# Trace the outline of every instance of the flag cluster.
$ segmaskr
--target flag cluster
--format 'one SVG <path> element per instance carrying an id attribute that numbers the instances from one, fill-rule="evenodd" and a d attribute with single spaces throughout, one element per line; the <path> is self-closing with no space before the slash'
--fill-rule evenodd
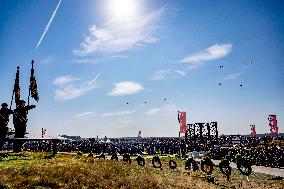
<path id="1" fill-rule="evenodd" d="M 34 60 L 32 60 L 32 64 L 30 80 L 29 91 L 29 95 L 37 101 L 39 100 L 38 90 L 37 87 L 37 83 L 35 78 L 34 67 L 33 69 Z M 20 91 L 20 78 L 19 67 L 18 65 L 17 69 L 15 81 L 13 91 L 13 95 L 12 100 L 13 102 L 13 98 L 14 96 L 15 103 L 17 107 L 19 105 L 21 96 Z M 11 103 L 12 106 L 12 101 Z"/>

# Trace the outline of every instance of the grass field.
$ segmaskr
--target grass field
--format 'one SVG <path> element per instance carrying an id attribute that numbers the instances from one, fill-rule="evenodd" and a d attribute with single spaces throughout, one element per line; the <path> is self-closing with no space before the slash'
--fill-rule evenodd
<path id="1" fill-rule="evenodd" d="M 208 182 L 204 174 L 200 171 L 195 172 L 191 176 L 190 172 L 184 169 L 184 161 L 176 159 L 178 167 L 172 171 L 168 166 L 169 157 L 162 158 L 163 170 L 152 168 L 151 159 L 147 159 L 146 166 L 141 168 L 134 160 L 131 164 L 124 163 L 123 161 L 99 160 L 89 157 L 74 155 L 67 155 L 59 154 L 52 158 L 45 157 L 48 154 L 38 153 L 22 153 L 22 154 L 0 159 L 0 188 L 89 188 L 161 188 L 200 188 L 204 189 L 215 188 L 270 188 L 284 188 L 284 181 L 268 180 L 273 177 L 266 175 L 253 173 L 250 177 L 249 183 L 245 178 L 241 178 L 237 170 L 233 170 L 231 182 L 227 182 L 225 177 L 219 171 L 215 166 L 213 173 L 215 177 L 215 183 Z"/>

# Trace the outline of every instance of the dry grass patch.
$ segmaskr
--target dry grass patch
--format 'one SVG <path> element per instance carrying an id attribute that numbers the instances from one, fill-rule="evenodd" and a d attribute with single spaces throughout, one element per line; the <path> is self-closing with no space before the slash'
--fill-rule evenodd
<path id="1" fill-rule="evenodd" d="M 162 158 L 163 169 L 156 169 L 152 168 L 151 160 L 147 158 L 145 167 L 140 167 L 134 160 L 130 165 L 121 161 L 101 160 L 82 156 L 72 155 L 58 155 L 51 159 L 45 158 L 46 154 L 34 154 L 28 153 L 23 155 L 23 159 L 19 158 L 10 160 L 0 161 L 0 188 L 88 188 L 127 188 L 131 189 L 136 188 L 199 188 L 207 189 L 214 188 L 240 188 L 240 177 L 238 171 L 234 170 L 232 180 L 229 184 L 221 173 L 215 168 L 214 174 L 216 182 L 212 183 L 208 182 L 204 174 L 199 171 L 192 174 L 188 171 L 184 169 L 184 162 L 180 160 L 176 159 L 178 167 L 172 171 L 168 166 L 169 158 Z M 283 188 L 284 181 L 270 181 L 268 176 L 262 174 L 252 175 L 250 183 L 243 178 L 242 188 Z"/>

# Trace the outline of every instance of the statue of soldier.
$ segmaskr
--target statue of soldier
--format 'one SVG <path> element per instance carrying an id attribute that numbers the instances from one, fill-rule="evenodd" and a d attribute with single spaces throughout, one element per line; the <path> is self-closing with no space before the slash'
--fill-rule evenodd
<path id="1" fill-rule="evenodd" d="M 13 111 L 9 109 L 8 108 L 8 104 L 6 103 L 2 103 L 1 107 L 3 107 L 0 110 L 0 150 L 2 150 L 4 144 L 4 140 L 6 137 L 8 130 L 9 115 L 14 113 L 13 112 Z"/>
<path id="2" fill-rule="evenodd" d="M 24 100 L 20 100 L 19 103 L 19 104 L 15 110 L 14 111 L 13 117 L 13 121 L 15 129 L 15 138 L 24 138 L 24 136 L 26 132 L 27 120 L 27 116 L 28 110 L 32 109 L 36 107 L 35 105 L 25 105 L 26 102 Z M 15 140 L 14 145 L 14 150 L 15 152 L 19 152 L 21 151 L 22 143 L 21 141 L 17 140 Z"/>

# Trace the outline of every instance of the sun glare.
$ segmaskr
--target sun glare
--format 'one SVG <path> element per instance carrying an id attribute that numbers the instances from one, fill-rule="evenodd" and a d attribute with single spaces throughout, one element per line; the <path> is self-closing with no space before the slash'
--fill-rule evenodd
<path id="1" fill-rule="evenodd" d="M 127 19 L 132 17 L 138 14 L 138 5 L 137 0 L 111 0 L 109 5 L 111 16 L 120 19 Z"/>

